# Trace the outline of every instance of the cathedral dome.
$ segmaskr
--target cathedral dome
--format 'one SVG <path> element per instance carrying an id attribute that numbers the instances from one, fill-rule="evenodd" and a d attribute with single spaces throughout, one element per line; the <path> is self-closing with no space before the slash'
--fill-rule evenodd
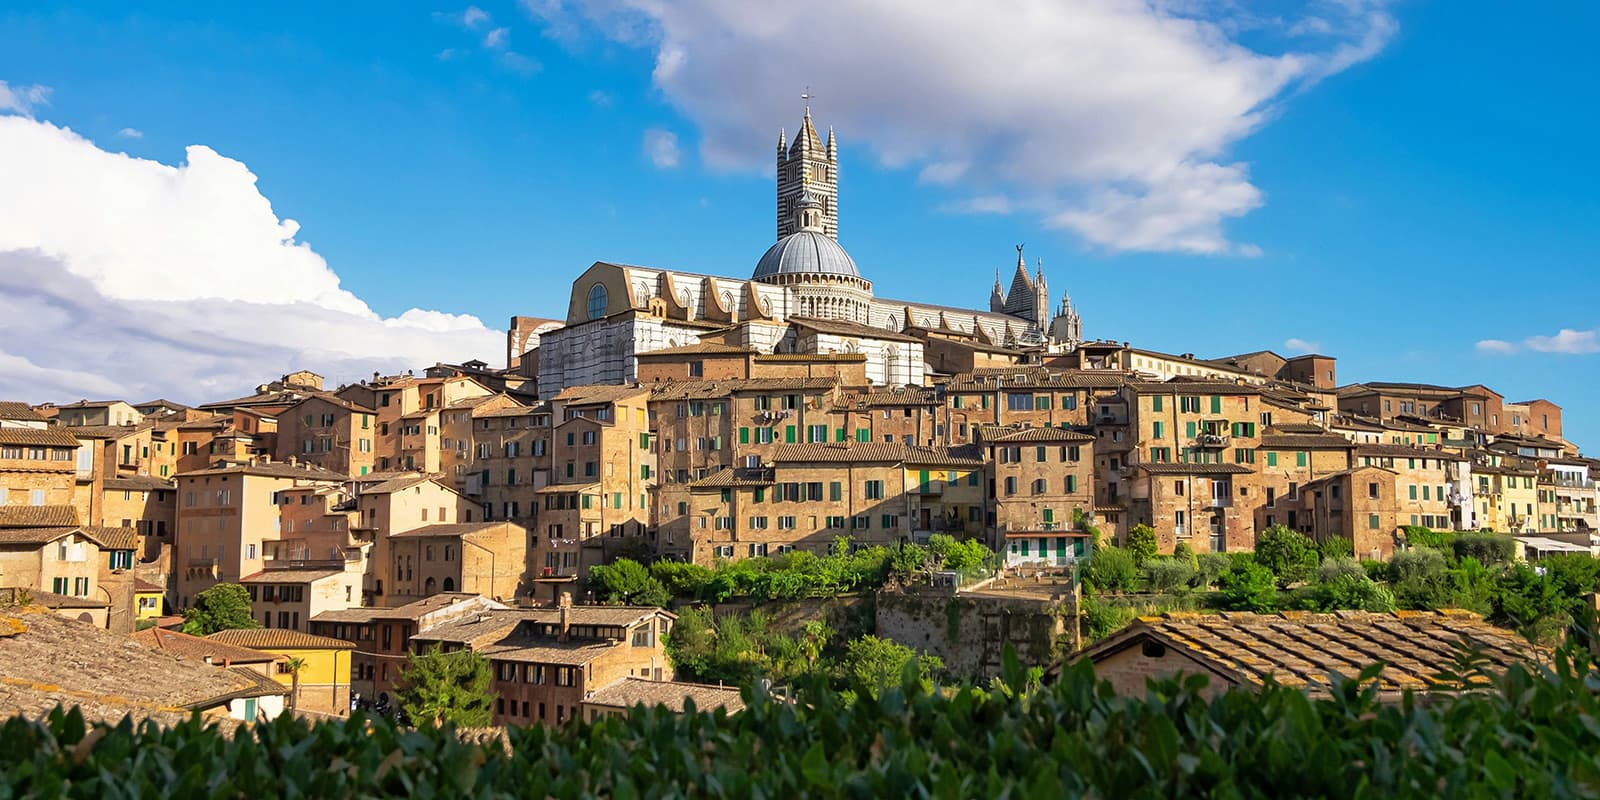
<path id="1" fill-rule="evenodd" d="M 802 274 L 823 274 L 861 278 L 853 260 L 837 241 L 823 233 L 813 230 L 802 230 L 784 237 L 771 246 L 759 260 L 752 277 L 756 281 L 781 275 Z"/>

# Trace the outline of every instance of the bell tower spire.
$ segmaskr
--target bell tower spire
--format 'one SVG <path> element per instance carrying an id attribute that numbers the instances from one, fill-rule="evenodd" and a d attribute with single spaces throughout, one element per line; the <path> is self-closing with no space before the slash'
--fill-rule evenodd
<path id="1" fill-rule="evenodd" d="M 830 127 L 825 145 L 817 131 L 811 115 L 811 105 L 817 96 L 807 87 L 801 98 L 805 106 L 802 122 L 796 136 L 784 153 L 785 137 L 780 133 L 776 181 L 776 209 L 777 235 L 780 239 L 799 230 L 797 208 L 802 193 L 809 191 L 820 208 L 819 222 L 822 232 L 834 239 L 838 238 L 837 140 Z"/>

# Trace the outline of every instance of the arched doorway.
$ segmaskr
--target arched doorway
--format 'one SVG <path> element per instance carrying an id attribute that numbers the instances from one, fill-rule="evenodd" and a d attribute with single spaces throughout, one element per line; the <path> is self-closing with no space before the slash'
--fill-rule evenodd
<path id="1" fill-rule="evenodd" d="M 436 582 L 434 578 L 428 577 L 425 581 L 424 587 L 426 595 L 431 595 L 435 593 L 436 589 Z"/>
<path id="2" fill-rule="evenodd" d="M 442 587 L 444 592 L 451 592 L 455 591 L 455 583 L 453 578 L 447 577 L 443 579 Z"/>

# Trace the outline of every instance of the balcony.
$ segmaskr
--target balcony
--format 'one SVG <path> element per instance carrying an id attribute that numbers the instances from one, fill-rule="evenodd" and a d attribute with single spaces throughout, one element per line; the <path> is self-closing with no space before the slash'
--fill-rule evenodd
<path id="1" fill-rule="evenodd" d="M 920 483 L 917 494 L 926 495 L 942 495 L 945 489 L 945 481 L 934 480 Z"/>
<path id="2" fill-rule="evenodd" d="M 1211 497 L 1203 499 L 1203 507 L 1219 509 L 1230 508 L 1234 505 L 1231 497 Z"/>
<path id="3" fill-rule="evenodd" d="M 1225 448 L 1229 446 L 1231 439 L 1230 435 L 1226 432 L 1209 433 L 1203 432 L 1194 437 L 1193 446 L 1199 448 L 1207 449 L 1216 448 Z"/>

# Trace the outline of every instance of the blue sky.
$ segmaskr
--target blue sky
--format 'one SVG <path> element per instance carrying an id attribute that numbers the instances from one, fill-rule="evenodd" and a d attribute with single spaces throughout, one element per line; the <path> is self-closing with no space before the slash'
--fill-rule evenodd
<path id="1" fill-rule="evenodd" d="M 817 122 L 836 125 L 842 146 L 841 239 L 881 295 L 982 306 L 997 268 L 1008 268 L 1016 241 L 1043 262 L 1054 291 L 1071 290 L 1087 333 L 1159 349 L 1219 356 L 1302 341 L 1340 359 L 1340 378 L 1491 384 L 1514 400 L 1544 395 L 1567 407 L 1567 435 L 1583 444 L 1600 437 L 1600 410 L 1582 389 L 1594 365 L 1600 166 L 1594 154 L 1597 5 L 1542 5 L 1537 15 L 1483 2 L 1244 4 L 1203 20 L 1170 12 L 1067 9 L 1060 19 L 1004 20 L 973 34 L 978 56 L 957 51 L 935 21 L 895 18 L 892 3 L 831 11 L 875 35 L 858 46 L 840 33 L 790 30 L 778 44 L 759 38 L 757 22 L 713 5 L 498 3 L 463 4 L 167 4 L 131 12 L 118 3 L 8 3 L 0 12 L 0 76 L 16 99 L 30 86 L 49 90 L 11 103 L 11 115 L 73 131 L 99 149 L 175 166 L 195 144 L 249 167 L 257 189 L 357 299 L 384 320 L 417 307 L 476 317 L 495 330 L 512 314 L 562 316 L 569 281 L 595 259 L 744 275 L 773 239 L 770 159 L 778 128 L 796 129 L 802 89 L 812 84 Z M 1029 60 L 1052 40 L 1027 41 L 1030 26 L 1070 35 L 1100 25 L 1141 32 L 1099 58 L 1066 64 Z M 928 50 L 947 52 L 949 72 L 923 86 L 853 52 L 901 53 L 924 73 Z M 1141 74 L 1174 84 L 1195 108 L 1141 88 Z M 72 350 L 9 354 L 44 371 Z M 58 393 L 102 388 L 57 375 Z M 249 302 L 252 290 L 227 285 L 217 296 Z M 664 131 L 677 145 L 652 151 Z M 185 218 L 152 220 L 184 230 Z M 1186 46 L 1196 57 L 1165 60 Z"/>

